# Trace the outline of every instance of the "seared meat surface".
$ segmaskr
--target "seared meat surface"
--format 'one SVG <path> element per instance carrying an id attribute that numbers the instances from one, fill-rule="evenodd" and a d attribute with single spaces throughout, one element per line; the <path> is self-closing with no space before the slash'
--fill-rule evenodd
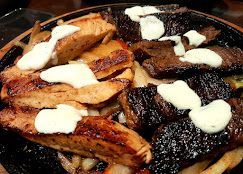
<path id="1" fill-rule="evenodd" d="M 144 161 L 149 162 L 151 158 L 150 149 L 150 145 L 141 137 L 135 132 L 114 121 L 98 116 L 89 116 L 83 117 L 81 121 L 78 124 L 74 132 L 70 134 L 64 134 L 60 133 L 54 134 L 42 134 L 38 133 L 34 126 L 35 118 L 39 111 L 40 110 L 28 107 L 9 107 L 0 111 L 0 126 L 9 130 L 16 131 L 26 138 L 32 141 L 58 150 L 72 152 L 87 157 L 100 159 L 110 163 L 117 163 L 127 165 L 133 167 L 139 167 Z"/>
<path id="2" fill-rule="evenodd" d="M 192 73 L 207 72 L 217 72 L 224 73 L 239 72 L 243 72 L 243 51 L 239 48 L 225 48 L 217 46 L 213 46 L 208 49 L 210 49 L 214 51 L 222 57 L 223 61 L 221 66 L 217 68 L 212 68 L 206 65 L 202 64 L 192 64 L 188 62 L 181 62 L 178 57 L 174 55 L 174 52 L 170 52 L 170 51 L 163 55 L 158 57 L 153 57 L 144 61 L 142 65 L 146 70 L 152 77 L 161 78 L 175 77 L 178 76 Z"/>
<path id="3" fill-rule="evenodd" d="M 119 100 L 124 110 L 127 119 L 127 123 L 129 127 L 136 130 L 140 130 L 146 128 L 152 129 L 156 129 L 160 124 L 169 122 L 180 119 L 186 117 L 189 111 L 187 110 L 179 110 L 170 103 L 166 102 L 157 92 L 157 90 L 155 86 L 151 87 L 146 87 L 136 88 L 125 91 L 119 96 Z M 232 90 L 229 84 L 224 81 L 221 77 L 214 73 L 206 73 L 199 75 L 190 77 L 185 80 L 188 84 L 199 96 L 202 100 L 202 104 L 207 104 L 212 101 L 216 99 L 229 99 L 233 94 Z"/>
<path id="4" fill-rule="evenodd" d="M 173 48 L 174 44 L 173 41 L 141 41 L 131 45 L 130 50 L 134 53 L 135 57 L 135 59 L 141 63 L 145 60 L 150 58 L 153 57 L 164 57 L 175 56 Z M 206 40 L 202 43 L 203 45 L 207 44 L 212 41 L 219 35 L 220 31 L 211 26 L 210 27 L 206 27 L 200 30 L 199 33 L 205 36 L 206 36 Z M 189 45 L 188 39 L 186 37 L 182 37 L 182 42 L 186 50 L 190 50 L 191 49 L 195 47 Z"/>
<path id="5" fill-rule="evenodd" d="M 156 174 L 160 174 L 169 173 L 176 174 L 182 169 L 198 161 L 210 158 L 215 157 L 225 152 L 238 146 L 243 144 L 243 124 L 242 126 L 243 118 L 243 100 L 239 99 L 234 99 L 228 102 L 232 105 L 233 111 L 233 115 L 231 120 L 227 127 L 222 131 L 218 133 L 214 134 L 209 134 L 205 133 L 200 129 L 196 127 L 188 118 L 184 119 L 165 125 L 161 125 L 154 135 L 152 143 L 153 151 L 153 159 L 149 167 L 152 172 Z"/>
<path id="6" fill-rule="evenodd" d="M 165 28 L 165 34 L 166 36 L 178 34 L 181 34 L 189 30 L 189 26 L 188 24 L 190 16 L 190 12 L 185 8 L 180 8 L 176 5 L 166 5 L 168 6 L 162 6 L 157 8 L 164 12 L 156 14 L 152 14 L 154 15 L 164 22 Z M 141 41 L 142 39 L 140 31 L 140 26 L 138 22 L 135 22 L 131 20 L 130 19 L 127 15 L 125 15 L 124 11 L 116 10 L 111 10 L 110 12 L 106 13 L 103 14 L 103 18 L 106 18 L 107 20 L 115 25 L 117 30 L 117 36 L 122 39 L 126 42 L 131 43 L 135 43 Z"/>

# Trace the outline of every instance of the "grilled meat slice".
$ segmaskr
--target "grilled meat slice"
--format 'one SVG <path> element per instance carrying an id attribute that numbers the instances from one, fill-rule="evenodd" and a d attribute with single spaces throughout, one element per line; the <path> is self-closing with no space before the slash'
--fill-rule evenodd
<path id="1" fill-rule="evenodd" d="M 39 111 L 40 110 L 28 107 L 9 107 L 11 108 L 6 108 L 0 111 L 0 126 L 9 130 L 17 132 L 24 137 L 34 142 L 62 151 L 72 152 L 87 157 L 94 158 L 98 158 L 107 162 L 123 164 L 132 167 L 138 167 L 145 162 L 149 162 L 151 158 L 150 145 L 141 137 L 135 132 L 114 121 L 105 119 L 105 118 L 98 116 L 91 116 L 83 117 L 81 121 L 78 123 L 74 132 L 69 134 L 64 134 L 60 133 L 54 134 L 42 134 L 38 133 L 34 126 L 35 118 Z"/>
<path id="2" fill-rule="evenodd" d="M 165 35 L 169 36 L 170 35 L 174 35 L 184 33 L 189 30 L 189 24 L 188 26 L 190 16 L 190 12 L 185 8 L 179 8 L 178 6 L 174 5 L 167 5 L 162 6 L 158 6 L 157 8 L 164 12 L 162 12 L 157 14 L 152 14 L 154 15 L 164 22 L 165 26 Z M 103 13 L 103 18 L 106 18 L 107 20 L 115 25 L 117 30 L 117 36 L 122 39 L 126 42 L 130 43 L 134 43 L 138 42 L 142 40 L 139 23 L 137 22 L 132 21 L 126 14 L 125 16 L 124 10 L 120 10 L 118 9 L 114 10 L 112 9 L 107 13 Z"/>
<path id="3" fill-rule="evenodd" d="M 173 56 L 174 58 L 175 54 L 173 48 L 174 44 L 173 41 L 157 41 L 159 42 L 153 41 L 141 41 L 131 45 L 130 50 L 134 53 L 135 59 L 141 63 L 145 60 L 150 58 L 153 57 L 166 57 Z M 206 40 L 202 43 L 203 45 L 207 44 L 212 41 L 219 35 L 220 31 L 211 26 L 210 27 L 206 27 L 200 30 L 199 33 L 206 36 Z M 187 38 L 186 37 L 182 37 L 182 42 L 186 50 L 192 49 L 193 47 L 194 46 L 190 46 Z"/>
<path id="4" fill-rule="evenodd" d="M 232 109 L 233 115 L 231 120 L 227 127 L 222 131 L 218 133 L 214 134 L 209 134 L 205 133 L 194 125 L 189 119 L 184 119 L 165 125 L 161 125 L 161 126 L 154 135 L 152 143 L 153 151 L 153 159 L 149 167 L 152 172 L 156 174 L 170 173 L 175 174 L 179 172 L 182 169 L 189 166 L 198 161 L 216 157 L 221 154 L 238 146 L 243 144 L 243 124 L 242 126 L 243 118 L 243 99 L 233 99 L 228 102 L 232 105 Z"/>
<path id="5" fill-rule="evenodd" d="M 114 33 L 116 30 L 115 26 L 111 24 L 104 20 L 100 14 L 96 13 L 90 14 L 82 17 L 77 20 L 70 23 L 68 24 L 73 25 L 80 27 L 79 31 L 58 41 L 56 46 L 55 49 L 56 56 L 58 59 L 58 64 L 63 64 L 67 62 L 69 60 L 71 60 L 77 57 L 81 54 L 81 52 L 85 50 L 104 38 L 111 33 Z"/>
<path id="6" fill-rule="evenodd" d="M 122 70 L 126 68 L 130 68 L 133 64 L 133 59 L 134 61 L 133 55 L 130 51 L 126 50 L 116 50 L 118 51 L 114 51 L 108 56 L 91 62 L 87 64 L 94 73 L 98 80 L 106 77 L 112 74 L 117 71 Z"/>
<path id="7" fill-rule="evenodd" d="M 209 104 L 211 102 L 216 99 L 223 99 L 225 100 L 234 97 L 236 97 L 234 91 L 229 83 L 224 80 L 219 74 L 215 73 L 204 73 L 200 75 L 192 75 L 188 78 L 184 78 L 183 80 L 187 83 L 190 88 L 191 88 L 197 93 L 201 100 L 203 105 Z"/>
<path id="8" fill-rule="evenodd" d="M 80 103 L 91 104 L 99 107 L 99 104 L 102 104 L 118 95 L 122 90 L 129 87 L 133 78 L 133 75 L 131 69 L 126 69 L 123 73 L 119 75 L 112 79 L 95 84 L 82 87 L 77 89 L 65 84 L 53 83 L 49 83 L 44 81 L 40 79 L 38 73 L 34 74 L 31 76 L 21 78 L 13 80 L 3 85 L 1 92 L 1 99 L 5 102 L 16 104 L 22 106 L 30 106 L 36 108 L 50 108 L 56 106 L 57 104 L 64 103 L 68 101 L 75 101 Z"/>
<path id="9" fill-rule="evenodd" d="M 173 77 L 192 73 L 207 72 L 221 72 L 219 73 L 243 72 L 243 51 L 239 48 L 226 48 L 215 46 L 210 47 L 210 49 L 214 51 L 222 57 L 223 61 L 222 65 L 220 67 L 216 68 L 212 68 L 206 65 L 202 64 L 192 64 L 188 62 L 181 62 L 178 57 L 169 52 L 165 54 L 161 57 L 153 57 L 144 61 L 142 65 L 151 76 L 156 78 Z"/>
<path id="10" fill-rule="evenodd" d="M 127 123 L 129 128 L 137 130 L 148 129 L 156 129 L 160 124 L 169 122 L 177 120 L 182 118 L 187 117 L 189 110 L 179 110 L 170 103 L 166 102 L 157 92 L 157 90 L 155 86 L 151 87 L 145 87 L 130 89 L 123 92 L 119 97 L 119 101 L 122 107 L 125 112 Z M 204 105 L 207 104 L 216 99 L 228 99 L 233 96 L 233 92 L 229 84 L 224 81 L 222 77 L 214 73 L 204 73 L 204 74 L 193 76 L 184 80 L 188 83 L 189 87 L 193 89 L 199 96 L 201 98 Z"/>
<path id="11" fill-rule="evenodd" d="M 154 126 L 155 125 L 159 125 L 163 122 L 165 121 L 163 117 L 162 118 L 159 112 L 159 108 L 156 105 L 154 99 L 155 94 L 156 95 L 157 91 L 156 87 L 138 87 L 140 88 L 136 88 L 124 91 L 119 97 L 119 101 L 123 108 L 125 113 L 126 118 L 126 122 L 129 128 L 136 130 L 140 130 L 141 128 Z"/>

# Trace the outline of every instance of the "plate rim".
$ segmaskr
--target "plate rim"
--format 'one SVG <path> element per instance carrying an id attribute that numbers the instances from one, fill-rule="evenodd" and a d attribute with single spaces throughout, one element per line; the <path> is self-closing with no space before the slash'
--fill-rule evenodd
<path id="1" fill-rule="evenodd" d="M 41 26 L 44 26 L 54 21 L 69 15 L 77 13 L 83 11 L 89 11 L 93 9 L 109 7 L 124 6 L 124 5 L 128 6 L 135 5 L 145 5 L 148 3 L 116 3 L 112 4 L 109 4 L 94 6 L 83 8 L 60 15 L 50 19 L 41 23 Z M 4 46 L 0 49 L 0 61 L 4 56 L 14 45 L 17 41 L 19 41 L 31 33 L 32 29 L 31 27 L 30 29 L 26 31 L 19 35 L 9 42 Z M 242 33 L 243 33 L 243 27 L 241 27 L 233 23 L 219 17 L 209 14 L 195 10 L 189 9 L 189 10 L 193 12 L 218 21 L 231 27 Z M 157 4 L 152 4 L 155 5 Z"/>

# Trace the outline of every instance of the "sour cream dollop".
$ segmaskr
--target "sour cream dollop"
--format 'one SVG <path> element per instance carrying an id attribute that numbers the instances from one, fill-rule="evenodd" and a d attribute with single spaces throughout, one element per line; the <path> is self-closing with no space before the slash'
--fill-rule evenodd
<path id="1" fill-rule="evenodd" d="M 150 40 L 159 39 L 164 33 L 165 32 L 164 23 L 157 18 L 158 17 L 152 16 L 147 16 L 143 18 L 142 17 L 140 21 L 140 25 L 141 31 L 142 39 Z"/>
<path id="2" fill-rule="evenodd" d="M 51 39 L 47 42 L 42 42 L 34 46 L 32 50 L 25 54 L 17 63 L 17 67 L 21 70 L 38 70 L 44 68 L 49 61 L 53 58 L 55 58 L 54 53 L 55 48 L 57 41 L 70 35 L 80 30 L 80 28 L 76 26 L 70 25 L 62 25 L 54 28 L 51 34 Z"/>
<path id="3" fill-rule="evenodd" d="M 157 13 L 162 12 L 155 7 L 153 6 L 143 6 L 145 7 L 137 6 L 133 6 L 135 7 L 127 8 L 125 10 L 125 14 L 128 15 L 131 20 L 136 22 L 140 22 L 140 18 L 145 15 Z"/>
<path id="4" fill-rule="evenodd" d="M 196 127 L 200 128 L 203 131 L 210 134 L 216 133 L 222 131 L 228 124 L 232 116 L 231 110 L 231 106 L 226 102 L 224 100 L 218 99 L 220 100 L 215 100 L 209 104 L 208 105 L 193 109 L 193 110 L 189 112 L 189 116 L 192 121 Z"/>
<path id="5" fill-rule="evenodd" d="M 189 45 L 193 45 L 193 46 L 197 47 L 203 43 L 206 39 L 206 36 L 203 35 L 199 33 L 195 30 L 191 30 L 187 32 L 183 35 L 183 36 L 187 37 L 189 41 Z"/>
<path id="6" fill-rule="evenodd" d="M 79 88 L 85 86 L 98 83 L 98 82 L 94 74 L 90 68 L 86 64 L 82 63 L 77 63 L 79 64 L 69 64 L 57 66 L 53 67 L 41 72 L 40 74 L 40 78 L 43 80 L 51 83 L 52 82 L 56 83 L 60 82 L 61 83 L 65 83 L 70 85 L 75 88 Z"/>
<path id="7" fill-rule="evenodd" d="M 215 52 L 209 49 L 205 48 L 195 48 L 197 49 L 193 49 L 186 52 L 184 56 L 179 58 L 180 61 L 185 62 L 189 62 L 193 64 L 205 64 L 210 66 L 211 67 L 218 67 L 222 65 L 223 60 L 220 55 L 219 55 Z"/>
<path id="8" fill-rule="evenodd" d="M 179 56 L 183 56 L 185 53 L 185 49 L 183 44 L 181 40 L 181 36 L 173 35 L 175 36 L 166 36 L 159 39 L 159 41 L 163 41 L 170 40 L 175 42 L 175 46 L 173 47 L 175 54 L 175 55 Z"/>
<path id="9" fill-rule="evenodd" d="M 35 123 L 34 124 L 36 129 L 39 133 L 48 134 L 59 133 L 63 133 L 68 134 L 74 132 L 76 128 L 78 122 L 82 120 L 82 116 L 87 116 L 89 111 L 85 110 L 78 110 L 75 108 L 71 106 L 63 104 L 59 104 L 56 109 L 44 109 L 40 111 L 37 115 L 35 119 Z"/>
<path id="10" fill-rule="evenodd" d="M 201 101 L 199 97 L 187 84 L 187 83 L 181 80 L 178 80 L 171 84 L 161 84 L 158 86 L 157 87 L 157 91 L 161 96 L 164 100 L 170 103 L 178 109 L 192 109 L 197 108 L 201 106 Z"/>

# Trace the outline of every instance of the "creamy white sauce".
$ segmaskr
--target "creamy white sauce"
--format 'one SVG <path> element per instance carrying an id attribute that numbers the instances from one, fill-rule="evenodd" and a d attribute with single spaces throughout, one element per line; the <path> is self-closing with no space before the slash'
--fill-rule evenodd
<path id="1" fill-rule="evenodd" d="M 140 25 L 141 31 L 142 39 L 151 40 L 155 39 L 159 39 L 164 33 L 165 32 L 164 23 L 157 18 L 158 17 L 152 16 L 147 16 L 143 18 L 142 17 L 140 21 Z"/>
<path id="2" fill-rule="evenodd" d="M 231 110 L 231 106 L 226 102 L 224 100 L 218 99 L 220 100 L 216 100 L 205 106 L 199 107 L 200 108 L 196 108 L 189 112 L 189 116 L 196 127 L 200 128 L 203 131 L 210 134 L 216 133 L 222 131 L 228 124 L 232 116 Z"/>
<path id="3" fill-rule="evenodd" d="M 141 16 L 148 15 L 148 14 L 152 14 L 162 12 L 155 7 L 153 6 L 143 6 L 145 7 L 137 6 L 133 6 L 135 7 L 127 8 L 125 10 L 125 14 L 128 15 L 131 20 L 136 22 L 140 22 Z"/>
<path id="4" fill-rule="evenodd" d="M 47 63 L 52 59 L 53 56 L 54 60 L 56 58 L 54 50 L 56 45 L 57 41 L 74 33 L 80 30 L 80 28 L 75 26 L 69 25 L 62 25 L 54 28 L 51 34 L 51 39 L 47 42 L 43 42 L 36 45 L 35 45 L 33 49 L 22 57 L 17 63 L 17 67 L 22 70 L 38 70 L 44 68 Z M 53 61 L 57 62 L 57 60 L 55 60 Z"/>
<path id="5" fill-rule="evenodd" d="M 161 41 L 170 40 L 175 42 L 175 46 L 173 47 L 174 49 L 175 55 L 179 56 L 183 56 L 185 54 L 185 50 L 184 45 L 183 45 L 181 40 L 181 36 L 173 35 L 175 36 L 167 36 L 166 38 L 166 36 L 159 39 L 159 41 Z"/>
<path id="6" fill-rule="evenodd" d="M 79 64 L 69 64 L 57 66 L 53 67 L 41 72 L 40 77 L 43 80 L 48 82 L 65 83 L 70 85 L 75 88 L 80 88 L 80 87 L 98 83 L 98 82 L 94 74 L 88 66 L 88 65 L 81 63 L 77 63 Z"/>
<path id="7" fill-rule="evenodd" d="M 40 111 L 37 115 L 35 119 L 35 126 L 36 130 L 40 133 L 48 134 L 59 133 L 63 133 L 68 134 L 73 132 L 76 128 L 77 124 L 82 118 L 82 116 L 87 116 L 89 111 L 85 110 L 78 110 L 71 106 L 63 104 L 59 104 L 56 109 L 44 109 Z"/>
<path id="8" fill-rule="evenodd" d="M 161 84 L 158 86 L 157 87 L 157 92 L 161 95 L 164 100 L 170 103 L 178 109 L 190 109 L 197 108 L 201 106 L 201 101 L 199 97 L 187 84 L 187 83 L 181 80 L 178 80 L 171 84 Z"/>
<path id="9" fill-rule="evenodd" d="M 192 45 L 197 47 L 203 43 L 206 39 L 207 38 L 203 35 L 199 33 L 195 30 L 191 30 L 187 32 L 183 35 L 183 36 L 187 37 L 189 41 L 189 45 Z"/>
<path id="10" fill-rule="evenodd" d="M 222 65 L 222 62 L 223 60 L 218 54 L 211 50 L 206 48 L 195 48 L 197 49 L 193 49 L 186 52 L 184 56 L 179 58 L 180 61 L 185 62 L 189 62 L 193 64 L 204 64 L 208 65 L 212 67 L 218 67 Z"/>
<path id="11" fill-rule="evenodd" d="M 160 13 L 161 11 L 155 7 L 153 6 L 144 6 L 143 9 L 145 15 L 157 13 Z"/>
<path id="12" fill-rule="evenodd" d="M 129 16 L 129 17 L 132 21 L 139 22 L 140 20 L 140 16 L 143 16 L 144 15 L 144 11 L 142 7 L 140 6 L 133 6 L 135 7 L 127 8 L 125 10 L 125 14 Z"/>
<path id="13" fill-rule="evenodd" d="M 118 115 L 118 119 L 119 123 L 126 123 L 126 117 L 124 113 L 122 112 Z"/>

